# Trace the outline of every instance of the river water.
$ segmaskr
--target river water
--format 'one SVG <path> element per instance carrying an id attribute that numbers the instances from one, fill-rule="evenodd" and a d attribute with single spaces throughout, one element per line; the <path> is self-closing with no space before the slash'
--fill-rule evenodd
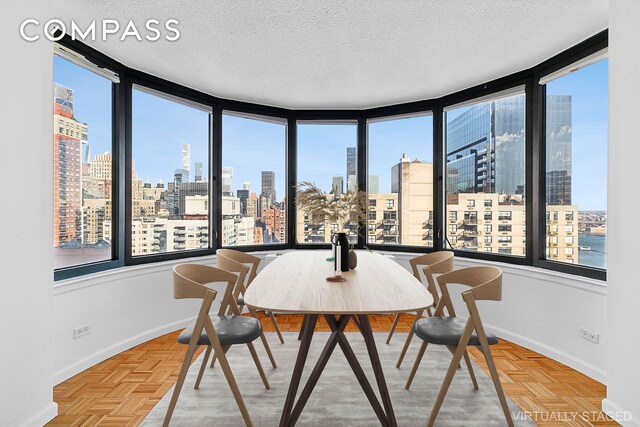
<path id="1" fill-rule="evenodd" d="M 601 235 L 583 234 L 579 234 L 579 246 L 588 246 L 592 249 L 589 251 L 579 250 L 579 256 L 578 260 L 580 265 L 606 269 L 606 236 Z"/>

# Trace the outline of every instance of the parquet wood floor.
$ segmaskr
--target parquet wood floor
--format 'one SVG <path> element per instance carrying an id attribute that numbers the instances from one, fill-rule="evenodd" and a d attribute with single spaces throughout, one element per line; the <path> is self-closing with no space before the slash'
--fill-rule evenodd
<path id="1" fill-rule="evenodd" d="M 175 383 L 187 347 L 176 342 L 178 331 L 160 337 L 123 352 L 90 368 L 54 387 L 54 399 L 58 404 L 59 415 L 47 425 L 52 426 L 136 426 Z M 574 370 L 539 354 L 512 343 L 503 340 L 491 348 L 505 391 L 515 403 L 528 414 L 538 425 L 546 427 L 565 426 L 615 426 L 619 424 L 605 417 L 600 410 L 600 404 L 606 393 L 605 386 Z M 302 316 L 298 315 L 276 315 L 282 332 L 297 332 L 301 325 Z M 370 316 L 373 332 L 387 332 L 394 318 L 388 315 Z M 406 333 L 412 325 L 412 316 L 406 315 L 401 319 L 397 331 Z M 469 350 L 473 359 L 488 373 L 481 352 L 474 348 Z M 264 330 L 274 332 L 270 320 L 263 318 Z M 327 324 L 321 320 L 316 328 L 320 331 L 330 331 Z M 350 324 L 346 330 L 356 332 L 356 325 Z M 413 363 L 412 355 L 408 355 L 405 363 Z"/>

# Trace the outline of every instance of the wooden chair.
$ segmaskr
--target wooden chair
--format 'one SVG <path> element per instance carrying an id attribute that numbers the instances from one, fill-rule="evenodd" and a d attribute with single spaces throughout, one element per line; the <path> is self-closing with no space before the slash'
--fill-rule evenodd
<path id="1" fill-rule="evenodd" d="M 478 387 L 466 349 L 468 345 L 479 346 L 484 356 L 508 425 L 513 426 L 513 421 L 489 346 L 498 343 L 497 337 L 491 333 L 486 332 L 481 321 L 476 301 L 483 300 L 501 301 L 502 295 L 502 271 L 495 267 L 471 267 L 443 274 L 437 278 L 442 294 L 433 317 L 425 318 L 416 321 L 414 326 L 415 334 L 423 340 L 422 344 L 406 384 L 405 389 L 409 388 L 428 344 L 446 345 L 452 352 L 453 357 L 446 374 L 427 423 L 428 427 L 433 425 L 461 360 L 464 355 L 475 390 Z M 447 286 L 449 284 L 459 284 L 468 286 L 472 288 L 461 293 L 470 315 L 466 321 L 456 317 Z M 450 316 L 443 316 L 446 307 Z"/>
<path id="2" fill-rule="evenodd" d="M 436 307 L 440 299 L 434 277 L 434 274 L 442 274 L 450 272 L 454 269 L 454 253 L 450 251 L 440 251 L 415 257 L 409 261 L 414 275 L 420 280 L 418 266 L 424 266 L 422 270 L 427 283 L 427 288 L 433 298 L 434 302 L 433 306 Z M 413 338 L 414 332 L 412 327 L 407 336 L 395 367 L 400 368 L 407 351 Z M 416 317 L 413 323 L 423 317 L 424 311 L 416 312 Z M 432 315 L 431 308 L 427 308 L 427 313 L 430 318 Z M 388 338 L 390 340 L 393 329 Z M 396 320 L 399 319 L 399 315 L 396 315 Z M 397 320 L 393 321 L 397 325 Z"/>
<path id="3" fill-rule="evenodd" d="M 249 267 L 244 264 L 235 261 L 221 254 L 217 254 L 216 260 L 217 262 L 217 267 L 232 273 L 238 274 L 238 278 L 237 285 L 234 290 L 233 296 L 233 300 L 243 304 L 243 299 L 246 289 L 244 285 L 245 279 L 249 271 Z M 276 363 L 265 335 L 263 330 L 261 332 L 260 337 L 273 368 L 277 367 Z M 258 319 L 255 309 L 251 307 L 247 306 L 249 312 L 252 317 Z M 207 351 L 203 360 L 203 367 L 207 362 L 210 351 Z M 213 367 L 215 360 L 215 356 L 211 365 Z M 226 314 L 233 314 L 229 312 Z"/>
<path id="4" fill-rule="evenodd" d="M 173 269 L 174 299 L 196 298 L 203 299 L 195 324 L 185 329 L 178 338 L 178 342 L 189 345 L 178 377 L 164 421 L 163 426 L 168 426 L 170 421 L 195 352 L 199 346 L 206 345 L 208 353 L 213 351 L 220 364 L 246 425 L 252 427 L 252 422 L 226 357 L 226 353 L 233 344 L 247 344 L 265 387 L 269 390 L 269 384 L 261 365 L 252 342 L 260 336 L 262 329 L 260 322 L 255 318 L 239 315 L 239 311 L 233 299 L 233 293 L 240 276 L 218 268 L 196 264 L 178 264 Z M 217 282 L 226 282 L 225 292 L 217 316 L 211 317 L 209 312 L 218 292 L 204 285 Z M 198 387 L 203 374 L 205 362 L 200 369 L 196 382 Z M 233 315 L 225 315 L 230 306 Z"/>
<path id="5" fill-rule="evenodd" d="M 229 249 L 218 249 L 216 253 L 239 263 L 251 265 L 247 278 L 245 287 L 248 288 L 257 275 L 257 270 L 261 260 L 257 257 L 240 251 Z M 274 314 L 270 312 L 265 313 L 270 317 L 271 321 L 281 343 L 285 343 Z M 244 303 L 242 299 L 239 302 L 240 309 L 242 310 Z"/>
<path id="6" fill-rule="evenodd" d="M 438 290 L 433 279 L 433 274 L 438 274 L 447 273 L 453 269 L 453 252 L 449 251 L 439 251 L 417 256 L 410 259 L 409 264 L 415 278 L 422 282 L 422 278 L 418 269 L 420 266 L 424 266 L 423 271 L 425 277 L 427 281 L 427 288 L 433 297 L 433 307 L 437 306 L 439 299 Z M 400 319 L 400 313 L 398 313 L 393 321 L 391 328 L 387 337 L 387 344 L 389 344 Z M 398 369 L 411 341 L 413 334 L 410 332 L 397 364 Z M 422 318 L 422 312 L 416 316 L 416 320 Z M 427 308 L 427 314 L 431 317 L 431 309 Z"/>

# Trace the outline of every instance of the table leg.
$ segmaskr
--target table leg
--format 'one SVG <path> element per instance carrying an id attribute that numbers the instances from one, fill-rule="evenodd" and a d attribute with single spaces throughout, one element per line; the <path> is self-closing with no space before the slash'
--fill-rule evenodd
<path id="1" fill-rule="evenodd" d="M 388 426 L 389 422 L 386 414 L 379 401 L 364 372 L 346 338 L 342 333 L 338 337 L 338 341 L 344 354 L 361 386 L 380 422 L 384 426 Z"/>
<path id="2" fill-rule="evenodd" d="M 305 327 L 307 319 L 306 314 L 304 317 L 303 315 L 303 320 L 300 331 L 299 332 L 298 339 L 299 341 L 303 338 L 302 337 Z"/>
<path id="3" fill-rule="evenodd" d="M 397 424 L 393 410 L 392 404 L 384 376 L 384 374 L 369 321 L 367 315 L 358 315 L 362 332 L 372 365 L 376 380 L 390 427 L 397 427 Z"/>
<path id="4" fill-rule="evenodd" d="M 326 316 L 328 323 L 331 318 L 335 327 L 332 327 L 332 333 L 327 341 L 323 350 L 301 393 L 289 418 L 289 424 L 294 425 L 299 417 L 322 373 L 338 342 L 336 338 L 338 334 L 342 334 L 342 332 L 348 323 L 350 316 L 344 315 L 339 318 L 337 322 L 333 316 Z"/>
<path id="5" fill-rule="evenodd" d="M 398 427 L 396 422 L 381 365 L 374 342 L 370 324 L 366 316 L 360 316 L 359 325 L 366 344 L 384 407 L 380 403 L 345 335 L 344 330 L 352 315 L 343 315 L 339 316 L 325 315 L 332 332 L 314 368 L 297 401 L 295 399 L 317 319 L 318 315 L 305 315 L 304 326 L 302 330 L 300 347 L 280 422 L 280 427 L 287 427 L 294 426 L 320 377 L 337 344 L 339 344 L 345 356 L 380 422 L 383 427 Z"/>
<path id="6" fill-rule="evenodd" d="M 307 357 L 318 316 L 315 314 L 305 314 L 305 322 L 300 346 L 298 354 L 284 406 L 280 421 L 280 427 L 285 427 L 289 425 L 289 421 L 296 395 L 298 387 Z"/>

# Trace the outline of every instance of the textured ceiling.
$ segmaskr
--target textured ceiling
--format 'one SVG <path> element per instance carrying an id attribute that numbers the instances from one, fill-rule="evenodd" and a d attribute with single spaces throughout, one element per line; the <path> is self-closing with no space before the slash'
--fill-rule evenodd
<path id="1" fill-rule="evenodd" d="M 219 97 L 291 108 L 366 108 L 437 97 L 528 68 L 605 29 L 608 24 L 608 0 L 452 0 L 448 1 L 328 0 L 271 1 L 261 0 L 189 1 L 185 0 L 117 1 L 55 0 L 56 17 L 84 25 L 94 19 L 114 18 L 125 24 L 132 18 L 141 30 L 148 19 L 178 19 L 181 36 L 178 41 L 138 41 L 132 38 L 122 42 L 118 38 L 87 43 L 129 66 Z"/>

